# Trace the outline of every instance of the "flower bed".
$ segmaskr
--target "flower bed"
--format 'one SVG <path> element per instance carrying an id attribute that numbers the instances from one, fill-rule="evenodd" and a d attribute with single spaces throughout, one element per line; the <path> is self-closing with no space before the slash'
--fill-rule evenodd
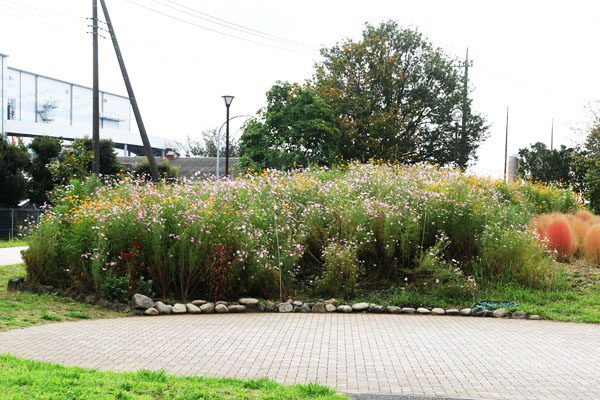
<path id="1" fill-rule="evenodd" d="M 527 228 L 528 220 L 539 212 L 565 211 L 579 207 L 572 192 L 533 184 L 511 185 L 427 166 L 415 167 L 351 164 L 333 170 L 321 169 L 289 172 L 267 171 L 260 175 L 249 175 L 233 181 L 200 180 L 154 184 L 128 177 L 102 185 L 94 181 L 74 182 L 56 195 L 56 206 L 46 211 L 38 227 L 30 228 L 30 248 L 25 254 L 29 282 L 100 293 L 112 299 L 127 298 L 135 292 L 185 299 L 200 295 L 210 296 L 213 300 L 244 295 L 277 298 L 299 291 L 334 296 L 351 296 L 357 288 L 372 285 L 403 285 L 425 290 L 442 287 L 452 296 L 468 296 L 480 283 L 508 281 L 530 286 L 549 286 L 553 280 L 551 258 Z"/>

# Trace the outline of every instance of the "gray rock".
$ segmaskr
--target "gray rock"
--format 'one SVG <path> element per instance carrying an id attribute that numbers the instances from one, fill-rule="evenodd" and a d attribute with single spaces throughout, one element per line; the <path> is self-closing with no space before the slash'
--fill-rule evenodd
<path id="1" fill-rule="evenodd" d="M 352 307 L 348 305 L 341 305 L 337 307 L 337 311 L 339 312 L 346 313 L 351 313 L 352 311 Z"/>
<path id="2" fill-rule="evenodd" d="M 258 303 L 257 307 L 257 311 L 260 312 L 264 312 L 265 310 L 265 304 L 261 302 L 259 303 Z"/>
<path id="3" fill-rule="evenodd" d="M 231 305 L 228 303 L 230 302 L 224 301 L 217 301 L 215 304 L 215 306 L 221 304 L 227 306 Z M 205 302 L 204 304 L 206 304 Z"/>
<path id="4" fill-rule="evenodd" d="M 428 309 L 423 307 L 419 307 L 418 309 L 417 307 L 416 313 L 426 315 L 424 314 L 429 314 L 432 312 Z"/>
<path id="5" fill-rule="evenodd" d="M 169 305 L 165 305 L 163 302 L 159 301 L 158 300 L 155 304 L 155 308 L 158 310 L 159 314 L 171 314 L 173 311 L 173 307 Z"/>
<path id="6" fill-rule="evenodd" d="M 431 310 L 431 314 L 434 315 L 445 315 L 446 312 L 445 311 L 443 308 L 434 308 Z"/>
<path id="7" fill-rule="evenodd" d="M 228 307 L 228 311 L 231 313 L 241 313 L 246 312 L 246 306 L 242 305 L 231 305 Z"/>
<path id="8" fill-rule="evenodd" d="M 149 308 L 144 311 L 144 315 L 153 316 L 159 315 L 159 311 L 155 308 Z"/>
<path id="9" fill-rule="evenodd" d="M 152 299 L 144 295 L 137 293 L 133 296 L 132 302 L 134 310 L 135 309 L 144 309 L 153 308 L 155 304 L 154 303 Z"/>
<path id="10" fill-rule="evenodd" d="M 239 301 L 240 304 L 245 306 L 250 305 L 258 305 L 259 301 L 258 299 L 252 298 L 240 298 Z"/>
<path id="11" fill-rule="evenodd" d="M 291 304 L 295 301 L 294 300 L 290 298 L 290 299 L 287 300 L 288 303 Z"/>
<path id="12" fill-rule="evenodd" d="M 334 298 L 332 298 L 323 302 L 326 304 L 333 304 L 337 303 L 337 300 Z"/>
<path id="13" fill-rule="evenodd" d="M 175 314 L 179 314 L 186 313 L 187 311 L 186 307 L 184 304 L 178 303 L 174 305 L 173 308 L 172 312 Z"/>
<path id="14" fill-rule="evenodd" d="M 458 309 L 450 309 L 446 310 L 446 315 L 455 316 L 460 314 L 458 313 L 460 313 Z"/>
<path id="15" fill-rule="evenodd" d="M 16 277 L 18 278 L 13 278 L 9 279 L 8 284 L 8 291 L 14 291 L 18 290 L 19 286 L 22 286 L 25 282 L 25 277 Z"/>
<path id="16" fill-rule="evenodd" d="M 86 295 L 85 303 L 88 304 L 92 305 L 96 303 L 97 299 L 98 298 L 94 295 L 88 295 L 87 297 Z"/>
<path id="17" fill-rule="evenodd" d="M 372 313 L 383 313 L 385 312 L 385 308 L 382 306 L 374 304 L 369 304 L 368 311 Z"/>
<path id="18" fill-rule="evenodd" d="M 460 315 L 465 316 L 470 316 L 472 315 L 472 311 L 471 308 L 464 308 L 460 310 Z"/>
<path id="19" fill-rule="evenodd" d="M 405 314 L 414 314 L 416 313 L 416 309 L 411 307 L 403 307 L 401 310 L 402 313 Z"/>
<path id="20" fill-rule="evenodd" d="M 507 315 L 508 311 L 504 308 L 501 308 L 496 310 L 492 312 L 493 317 L 498 318 L 505 318 Z"/>
<path id="21" fill-rule="evenodd" d="M 326 304 L 325 306 L 326 312 L 334 312 L 338 309 L 332 304 Z"/>
<path id="22" fill-rule="evenodd" d="M 300 312 L 304 313 L 308 313 L 311 312 L 311 308 L 308 304 L 304 303 L 300 308 Z"/>
<path id="23" fill-rule="evenodd" d="M 472 315 L 476 317 L 487 317 L 492 316 L 492 312 L 485 309 L 482 307 L 478 306 L 472 309 Z"/>
<path id="24" fill-rule="evenodd" d="M 288 302 L 283 302 L 285 303 L 279 303 L 277 306 L 279 312 L 286 313 L 292 312 L 293 308 L 292 304 Z"/>
<path id="25" fill-rule="evenodd" d="M 190 303 L 186 304 L 186 311 L 191 314 L 199 314 L 201 313 L 201 309 L 195 305 L 194 305 Z"/>
<path id="26" fill-rule="evenodd" d="M 122 313 L 126 313 L 130 311 L 130 309 L 126 304 L 118 303 L 114 303 L 109 306 L 109 308 L 110 310 Z"/>
<path id="27" fill-rule="evenodd" d="M 523 311 L 515 311 L 512 315 L 512 317 L 518 319 L 522 319 L 526 318 L 526 313 Z"/>
<path id="28" fill-rule="evenodd" d="M 227 305 L 223 304 L 217 304 L 215 307 L 215 312 L 218 313 L 228 313 L 229 310 L 228 309 Z"/>
<path id="29" fill-rule="evenodd" d="M 106 300 L 101 298 L 97 300 L 95 304 L 98 306 L 106 308 L 111 304 Z"/>
<path id="30" fill-rule="evenodd" d="M 368 310 L 369 307 L 369 303 L 361 302 L 363 303 L 356 303 L 352 305 L 352 310 L 357 312 L 364 311 Z"/>
<path id="31" fill-rule="evenodd" d="M 294 301 L 293 300 L 292 305 L 294 307 L 300 307 L 304 304 L 300 301 L 296 301 L 298 300 Z"/>
<path id="32" fill-rule="evenodd" d="M 214 303 L 209 302 L 200 306 L 200 309 L 203 314 L 214 313 L 215 307 Z"/>
<path id="33" fill-rule="evenodd" d="M 38 293 L 41 294 L 49 294 L 54 292 L 55 290 L 55 288 L 53 286 L 49 285 L 41 285 L 38 290 Z M 94 297 L 94 301 L 87 304 L 94 304 L 96 299 L 97 298 L 93 295 L 90 295 Z M 86 296 L 86 300 L 88 297 L 90 296 Z"/>
<path id="34" fill-rule="evenodd" d="M 323 313 L 327 312 L 326 307 L 327 306 L 323 303 L 319 302 L 315 304 L 314 304 L 312 308 L 312 312 L 319 313 Z"/>
<path id="35" fill-rule="evenodd" d="M 540 316 L 538 315 L 529 315 L 528 318 L 530 320 L 540 320 Z"/>
<path id="36" fill-rule="evenodd" d="M 265 308 L 265 312 L 279 312 L 279 309 L 277 305 L 273 304 L 269 305 L 266 305 Z"/>
<path id="37" fill-rule="evenodd" d="M 209 303 L 205 300 L 195 300 L 191 302 L 193 303 L 192 304 L 196 306 L 197 307 L 199 307 L 204 304 Z"/>
<path id="38" fill-rule="evenodd" d="M 402 311 L 401 307 L 395 306 L 387 306 L 386 311 L 389 313 L 396 314 L 400 314 Z"/>

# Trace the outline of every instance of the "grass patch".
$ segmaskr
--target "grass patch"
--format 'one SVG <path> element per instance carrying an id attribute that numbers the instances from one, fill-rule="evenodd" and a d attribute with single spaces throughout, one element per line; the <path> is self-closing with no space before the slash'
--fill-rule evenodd
<path id="1" fill-rule="evenodd" d="M 0 248 L 6 248 L 17 247 L 28 246 L 28 242 L 25 240 L 11 240 L 7 241 L 0 241 Z"/>
<path id="2" fill-rule="evenodd" d="M 71 399 L 193 399 L 304 399 L 337 400 L 348 399 L 348 397 L 338 394 L 333 390 L 316 384 L 283 386 L 266 379 L 244 381 L 229 378 L 176 377 L 167 374 L 163 371 L 153 371 L 143 370 L 133 373 L 102 372 L 74 367 L 65 367 L 54 364 L 19 359 L 6 355 L 0 355 L 0 385 L 3 389 L 2 399 L 27 399 L 34 398 Z"/>
<path id="3" fill-rule="evenodd" d="M 23 263 L 14 265 L 0 266 L 0 331 L 58 321 L 71 321 L 83 319 L 102 318 L 115 318 L 123 315 L 97 306 L 93 306 L 76 302 L 69 298 L 46 294 L 40 295 L 24 292 L 7 292 L 7 283 L 10 278 L 25 276 L 25 269 Z"/>

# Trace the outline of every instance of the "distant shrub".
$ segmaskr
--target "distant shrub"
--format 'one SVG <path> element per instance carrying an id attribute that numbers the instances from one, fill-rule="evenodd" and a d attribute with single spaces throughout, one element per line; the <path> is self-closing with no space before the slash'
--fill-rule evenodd
<path id="1" fill-rule="evenodd" d="M 572 229 L 566 217 L 557 217 L 548 226 L 546 230 L 546 238 L 548 241 L 549 248 L 557 252 L 558 259 L 565 259 L 574 254 L 577 250 L 577 243 Z"/>
<path id="2" fill-rule="evenodd" d="M 318 278 L 316 284 L 318 291 L 324 294 L 333 295 L 337 295 L 341 294 L 346 295 L 352 294 L 357 280 L 357 273 L 358 263 L 356 247 L 353 243 L 332 241 L 327 245 L 323 251 L 324 267 L 324 272 L 322 277 Z"/>
<path id="3" fill-rule="evenodd" d="M 589 228 L 585 236 L 583 243 L 583 247 L 585 255 L 589 261 L 595 264 L 600 264 L 600 224 L 596 224 Z"/>

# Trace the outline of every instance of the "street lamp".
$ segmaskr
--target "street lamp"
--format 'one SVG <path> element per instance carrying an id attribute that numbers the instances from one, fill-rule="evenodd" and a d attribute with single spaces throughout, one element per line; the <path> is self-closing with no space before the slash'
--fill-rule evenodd
<path id="1" fill-rule="evenodd" d="M 456 165 L 458 162 L 458 128 L 459 124 L 462 120 L 463 116 L 463 112 L 458 108 L 455 108 L 451 113 L 451 117 L 455 124 L 454 153 L 454 161 Z"/>
<path id="2" fill-rule="evenodd" d="M 226 147 L 225 154 L 226 158 L 225 167 L 225 176 L 227 177 L 229 174 L 229 118 L 229 109 L 232 102 L 234 98 L 234 96 L 229 95 L 225 95 L 221 97 L 223 97 L 226 107 Z"/>

